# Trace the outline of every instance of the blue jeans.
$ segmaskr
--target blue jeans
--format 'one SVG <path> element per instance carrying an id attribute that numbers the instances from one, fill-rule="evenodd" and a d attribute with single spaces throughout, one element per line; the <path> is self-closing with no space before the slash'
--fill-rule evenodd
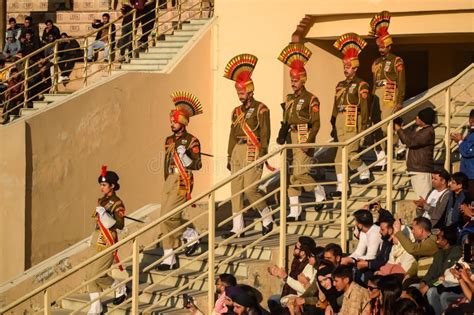
<path id="1" fill-rule="evenodd" d="M 448 307 L 448 306 L 458 298 L 463 296 L 462 294 L 458 294 L 453 292 L 442 292 L 440 295 L 436 287 L 432 287 L 427 291 L 426 296 L 429 303 L 433 308 L 435 312 L 436 315 L 441 315 Z"/>
<path id="2" fill-rule="evenodd" d="M 88 47 L 88 51 L 87 58 L 90 60 L 94 59 L 93 58 L 93 56 L 92 56 L 95 50 L 100 50 L 104 49 L 104 59 L 109 59 L 109 46 L 104 42 L 100 40 L 96 40 Z"/>

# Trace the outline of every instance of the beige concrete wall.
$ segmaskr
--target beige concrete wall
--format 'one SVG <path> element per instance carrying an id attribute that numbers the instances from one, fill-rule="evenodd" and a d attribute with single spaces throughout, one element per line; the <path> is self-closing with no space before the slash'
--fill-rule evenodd
<path id="1" fill-rule="evenodd" d="M 169 112 L 173 107 L 169 96 L 172 91 L 182 89 L 196 94 L 203 103 L 205 113 L 192 119 L 189 131 L 200 138 L 203 151 L 209 151 L 212 146 L 211 130 L 207 127 L 212 115 L 210 51 L 210 33 L 208 33 L 189 53 L 172 73 L 166 75 L 154 74 L 128 73 L 84 93 L 45 112 L 27 119 L 27 149 L 30 153 L 27 162 L 31 167 L 28 176 L 31 180 L 30 206 L 25 209 L 31 217 L 31 229 L 26 240 L 27 264 L 32 265 L 71 245 L 88 235 L 94 226 L 91 216 L 99 196 L 97 180 L 102 163 L 120 174 L 121 189 L 118 194 L 124 201 L 129 212 L 151 202 L 160 202 L 163 180 L 162 160 L 164 139 L 171 133 L 169 126 Z M 204 158 L 204 171 L 196 173 L 196 193 L 209 186 L 211 169 L 208 158 Z"/>
<path id="2" fill-rule="evenodd" d="M 25 123 L 19 123 L 9 128 L 0 128 L 0 218 L 0 283 L 5 281 L 24 270 L 24 263 L 25 258 L 24 254 L 25 232 L 25 159 L 26 155 L 25 148 Z"/>
<path id="3" fill-rule="evenodd" d="M 290 1 L 280 0 L 216 0 L 216 14 L 218 18 L 217 33 L 215 44 L 217 55 L 213 69 L 215 81 L 215 142 L 214 152 L 218 157 L 215 164 L 217 171 L 214 176 L 215 181 L 225 178 L 229 174 L 226 170 L 224 161 L 226 157 L 230 115 L 232 108 L 239 104 L 233 83 L 221 77 L 228 59 L 239 53 L 251 53 L 256 55 L 259 60 L 253 76 L 256 89 L 255 97 L 269 106 L 271 114 L 272 134 L 272 144 L 274 145 L 281 117 L 280 104 L 285 94 L 290 92 L 288 69 L 277 60 L 278 53 L 288 43 L 300 20 L 308 14 L 317 15 L 320 23 L 314 25 L 310 34 L 335 37 L 348 31 L 358 31 L 364 34 L 368 31 L 371 13 L 386 10 L 393 12 L 399 17 L 398 12 L 411 12 L 406 19 L 410 24 L 393 23 L 391 30 L 396 33 L 413 29 L 412 33 L 472 32 L 473 21 L 465 18 L 472 16 L 472 1 L 464 0 L 459 1 L 361 0 L 346 1 L 342 0 L 294 0 Z M 322 125 L 317 138 L 318 143 L 329 140 L 330 126 L 329 118 L 332 107 L 335 84 L 343 78 L 342 67 L 338 55 L 330 52 L 330 47 L 324 48 L 307 43 L 314 54 L 307 66 L 308 72 L 307 88 L 319 97 L 321 104 L 321 113 Z M 439 11 L 443 14 L 430 14 L 427 19 L 420 20 L 416 18 L 420 11 Z M 447 11 L 460 9 L 471 11 L 446 16 Z M 323 15 L 341 15 L 336 23 L 333 17 L 324 18 Z M 366 16 L 346 16 L 351 13 L 370 13 Z M 356 22 L 356 29 L 352 29 L 352 22 Z M 439 24 L 440 16 L 444 22 Z M 457 21 L 461 17 L 465 20 Z"/>

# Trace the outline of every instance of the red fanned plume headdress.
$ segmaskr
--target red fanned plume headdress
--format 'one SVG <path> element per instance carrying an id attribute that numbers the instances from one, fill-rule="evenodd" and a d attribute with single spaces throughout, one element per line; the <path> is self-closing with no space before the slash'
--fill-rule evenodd
<path id="1" fill-rule="evenodd" d="M 391 35 L 387 32 L 390 24 L 390 19 L 391 17 L 389 11 L 382 11 L 373 17 L 370 23 L 370 28 L 369 35 L 376 37 L 376 42 L 378 46 L 385 47 L 389 46 L 393 43 Z"/>
<path id="2" fill-rule="evenodd" d="M 295 79 L 300 80 L 306 81 L 306 71 L 304 67 L 307 62 L 313 53 L 306 47 L 302 44 L 296 43 L 292 43 L 285 47 L 280 54 L 278 58 L 280 61 L 291 68 L 290 73 L 291 78 Z"/>
<path id="3" fill-rule="evenodd" d="M 171 111 L 170 115 L 173 121 L 181 124 L 187 126 L 189 122 L 189 118 L 193 116 L 198 115 L 203 113 L 202 106 L 198 98 L 192 94 L 188 92 L 180 91 L 176 91 L 171 94 L 172 100 L 175 106 L 175 109 Z"/>
<path id="4" fill-rule="evenodd" d="M 367 43 L 357 34 L 353 33 L 347 33 L 340 36 L 337 41 L 332 45 L 343 54 L 343 60 L 344 64 L 350 63 L 353 68 L 359 67 L 359 63 L 358 56 Z"/>
<path id="5" fill-rule="evenodd" d="M 246 92 L 250 92 L 254 91 L 254 85 L 251 76 L 258 60 L 258 58 L 251 54 L 241 54 L 232 58 L 227 64 L 224 73 L 224 77 L 231 80 L 235 81 L 235 87 L 238 91 L 241 90 L 245 90 Z"/>

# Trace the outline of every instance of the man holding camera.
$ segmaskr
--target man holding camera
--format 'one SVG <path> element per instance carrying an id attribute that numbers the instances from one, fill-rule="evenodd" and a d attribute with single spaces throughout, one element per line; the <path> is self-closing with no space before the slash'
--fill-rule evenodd
<path id="1" fill-rule="evenodd" d="M 306 90 L 305 85 L 307 78 L 307 74 L 304 66 L 311 56 L 312 52 L 302 44 L 292 43 L 285 47 L 278 58 L 281 62 L 290 67 L 291 86 L 294 92 L 287 95 L 283 108 L 283 120 L 277 141 L 279 144 L 290 143 L 294 144 L 315 143 L 316 137 L 320 127 L 320 102 L 316 96 Z M 315 202 L 323 202 L 326 198 L 326 194 L 324 189 L 321 185 L 317 185 L 309 173 L 312 168 L 308 165 L 312 164 L 312 155 L 314 150 L 310 148 L 305 148 L 301 149 L 292 149 L 293 158 L 291 168 L 290 185 L 294 185 L 299 187 L 288 187 L 288 194 L 290 201 L 290 212 L 287 221 L 292 222 L 301 220 L 302 207 L 299 203 L 299 198 L 303 191 L 314 191 Z M 325 205 L 321 204 L 315 207 L 318 211 Z"/>

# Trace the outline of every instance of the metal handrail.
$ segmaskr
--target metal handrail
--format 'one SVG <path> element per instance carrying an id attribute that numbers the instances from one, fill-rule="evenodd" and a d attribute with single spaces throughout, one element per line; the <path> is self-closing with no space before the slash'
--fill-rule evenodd
<path id="1" fill-rule="evenodd" d="M 19 103 L 13 106 L 8 106 L 8 110 L 3 111 L 4 118 L 26 107 L 45 93 L 57 93 L 59 89 L 59 65 L 69 62 L 83 60 L 84 65 L 76 70 L 84 69 L 83 76 L 67 81 L 69 82 L 83 80 L 82 87 L 87 86 L 91 77 L 106 70 L 106 75 L 111 75 L 113 68 L 112 56 L 116 55 L 122 48 L 132 47 L 127 54 L 132 56 L 136 55 L 138 51 L 157 39 L 160 33 L 164 34 L 178 27 L 184 22 L 203 15 L 202 4 L 203 0 L 198 1 L 193 4 L 194 0 L 180 0 L 179 5 L 174 9 L 162 8 L 168 3 L 164 3 L 161 8 L 157 0 L 154 10 L 146 12 L 139 17 L 135 9 L 84 35 L 74 38 L 69 38 L 81 42 L 77 48 L 71 49 L 62 49 L 58 47 L 69 39 L 58 39 L 32 52 L 6 67 L 3 71 L 9 71 L 14 68 L 20 69 L 19 73 L 22 77 L 16 85 L 8 88 L 0 93 L 0 98 L 5 107 L 11 102 Z M 107 45 L 109 50 L 109 57 L 105 64 L 105 68 L 100 66 L 94 71 L 90 71 L 92 63 L 88 61 L 88 48 L 92 44 L 89 39 L 105 29 L 108 29 Z M 34 89 L 42 82 L 32 82 L 33 78 L 38 77 L 38 72 L 32 75 L 28 74 L 39 66 L 41 62 L 45 62 L 49 68 L 51 65 L 53 70 L 47 78 L 43 78 L 43 81 L 52 81 L 44 88 L 39 91 Z M 58 59 L 59 55 L 75 50 L 82 51 L 82 57 L 74 57 L 63 60 Z M 112 42 L 112 37 L 117 35 L 122 28 L 129 28 L 133 30 L 121 34 L 121 38 L 132 37 L 122 42 L 116 37 Z M 13 98 L 8 97 L 9 92 L 21 85 L 24 90 Z M 113 26 L 125 18 L 132 18 L 126 24 L 116 26 L 115 31 L 111 30 Z M 140 38 L 148 35 L 148 41 L 136 45 Z M 166 27 L 160 32 L 160 28 L 177 20 L 179 24 Z M 137 32 L 136 22 L 141 22 L 142 32 Z M 53 52 L 47 57 L 41 59 L 37 56 L 43 56 L 48 51 Z M 171 12 L 171 16 L 163 21 L 163 17 Z M 186 13 L 192 13 L 183 20 L 182 16 Z M 102 56 L 98 61 L 104 61 L 106 57 Z M 142 21 L 148 15 L 148 21 Z M 143 26 L 148 27 L 148 30 L 144 31 Z M 151 14 L 155 14 L 155 18 L 151 18 Z"/>
<path id="2" fill-rule="evenodd" d="M 54 285 L 74 274 L 103 256 L 109 255 L 114 251 L 131 242 L 133 243 L 132 266 L 133 275 L 131 276 L 133 286 L 132 311 L 138 310 L 138 254 L 144 249 L 139 249 L 138 238 L 171 217 L 177 214 L 198 201 L 208 198 L 208 231 L 200 234 L 200 238 L 209 235 L 209 267 L 207 275 L 212 281 L 215 269 L 220 265 L 215 263 L 214 250 L 216 245 L 215 240 L 215 192 L 229 183 L 275 156 L 280 155 L 280 188 L 275 192 L 280 194 L 280 205 L 278 209 L 273 209 L 272 213 L 280 212 L 279 235 L 280 239 L 279 250 L 280 255 L 278 263 L 282 266 L 285 262 L 286 252 L 286 212 L 287 202 L 286 198 L 287 176 L 287 151 L 293 149 L 321 147 L 337 147 L 342 149 L 343 183 L 343 188 L 341 200 L 341 245 L 345 246 L 347 239 L 347 210 L 348 195 L 347 191 L 348 185 L 348 165 L 350 160 L 348 156 L 348 146 L 356 141 L 380 128 L 383 124 L 388 124 L 387 140 L 388 144 L 393 144 L 393 119 L 415 109 L 431 97 L 443 91 L 449 91 L 452 85 L 474 67 L 472 65 L 454 79 L 449 85 L 440 87 L 417 100 L 412 104 L 371 127 L 360 134 L 344 142 L 334 142 L 316 145 L 312 143 L 302 144 L 285 144 L 255 161 L 214 185 L 208 190 L 199 194 L 196 198 L 188 201 L 143 227 L 135 232 L 64 273 L 6 306 L 0 312 L 5 312 L 18 306 L 34 296 L 43 293 L 45 305 L 44 312 L 48 312 L 51 299 L 50 288 Z M 391 184 L 390 180 L 393 174 L 393 161 L 389 152 L 388 157 L 388 168 L 386 181 Z M 386 198 L 387 202 L 392 200 L 392 185 L 387 185 L 386 196 L 380 195 L 371 200 Z M 273 234 L 277 234 L 277 231 L 258 238 L 246 247 L 253 246 Z M 451 118 L 450 106 L 452 99 L 447 97 L 445 116 Z M 244 229 L 249 230 L 258 223 L 262 221 L 261 217 Z M 220 243 L 218 247 L 230 243 L 232 237 Z M 213 296 L 213 286 L 209 285 L 208 296 Z M 212 305 L 213 301 L 208 298 L 208 302 Z M 173 292 L 181 292 L 180 288 Z M 233 257 L 239 255 L 234 253 Z M 389 151 L 391 146 L 387 146 Z"/>

